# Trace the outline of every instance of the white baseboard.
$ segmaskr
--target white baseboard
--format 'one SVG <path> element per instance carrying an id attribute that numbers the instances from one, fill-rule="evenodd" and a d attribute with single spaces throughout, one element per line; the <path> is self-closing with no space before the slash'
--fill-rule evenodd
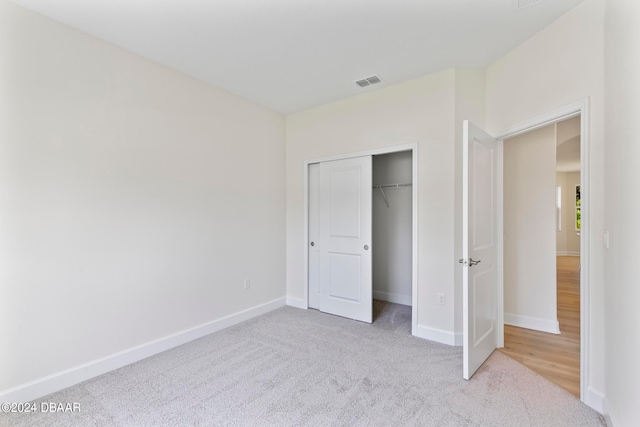
<path id="1" fill-rule="evenodd" d="M 461 332 L 456 332 L 454 335 L 454 344 L 452 345 L 460 347 L 463 346 L 463 333 Z"/>
<path id="2" fill-rule="evenodd" d="M 274 310 L 285 306 L 285 298 L 283 297 L 221 318 L 126 350 L 91 362 L 50 375 L 16 387 L 0 391 L 0 401 L 9 402 L 29 402 L 95 377 L 154 355 L 226 328 Z"/>
<path id="3" fill-rule="evenodd" d="M 410 295 L 399 294 L 395 293 L 390 293 L 381 291 L 377 291 L 373 290 L 373 298 L 384 301 L 408 306 L 412 306 L 412 296 Z"/>
<path id="4" fill-rule="evenodd" d="M 559 323 L 557 320 L 552 320 L 532 317 L 504 312 L 504 323 L 513 326 L 556 334 L 560 334 Z"/>
<path id="5" fill-rule="evenodd" d="M 424 326 L 420 325 L 416 325 L 416 328 L 412 331 L 412 335 L 421 338 L 453 346 L 462 346 L 462 334 Z"/>
<path id="6" fill-rule="evenodd" d="M 609 413 L 605 413 L 603 415 L 607 427 L 615 427 L 616 425 Z"/>
<path id="7" fill-rule="evenodd" d="M 566 251 L 558 251 L 557 254 L 557 256 L 580 256 L 580 252 Z"/>
<path id="8" fill-rule="evenodd" d="M 603 393 L 600 392 L 588 386 L 585 392 L 585 396 L 582 396 L 582 400 L 585 404 L 598 412 L 602 414 L 604 413 L 604 401 L 605 401 Z"/>
<path id="9" fill-rule="evenodd" d="M 612 413 L 611 409 L 612 409 L 607 398 L 605 396 L 604 400 L 603 411 L 602 413 L 604 417 L 607 427 L 611 427 L 620 426 L 622 425 L 617 423 L 615 418 Z"/>
<path id="10" fill-rule="evenodd" d="M 288 296 L 286 298 L 286 305 L 289 306 L 302 309 L 308 309 L 308 306 L 303 299 L 296 298 Z"/>

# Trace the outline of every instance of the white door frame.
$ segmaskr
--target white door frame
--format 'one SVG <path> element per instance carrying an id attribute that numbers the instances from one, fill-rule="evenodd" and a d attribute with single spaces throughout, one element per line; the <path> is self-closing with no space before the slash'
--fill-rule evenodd
<path id="1" fill-rule="evenodd" d="M 418 166 L 418 143 L 411 143 L 403 145 L 393 146 L 352 153 L 348 153 L 325 157 L 306 160 L 304 163 L 304 169 L 303 173 L 304 179 L 304 217 L 303 221 L 304 225 L 304 245 L 303 249 L 304 257 L 304 285 L 303 308 L 308 310 L 308 299 L 309 285 L 308 276 L 309 272 L 308 268 L 309 262 L 309 240 L 308 236 L 309 230 L 309 165 L 315 163 L 372 155 L 380 155 L 406 151 L 412 151 L 412 335 L 416 335 L 417 325 L 418 301 L 418 291 L 417 287 L 418 281 Z"/>
<path id="2" fill-rule="evenodd" d="M 576 116 L 581 116 L 581 135 L 580 139 L 581 147 L 581 232 L 580 249 L 581 253 L 580 288 L 580 325 L 581 329 L 580 340 L 580 397 L 583 402 L 594 408 L 600 406 L 596 401 L 597 397 L 589 395 L 589 343 L 590 339 L 589 304 L 590 288 L 589 283 L 590 261 L 590 221 L 589 150 L 590 146 L 589 123 L 589 98 L 585 98 L 577 102 L 562 107 L 499 132 L 495 135 L 498 140 L 498 276 L 498 340 L 498 347 L 504 347 L 504 220 L 503 216 L 504 202 L 503 184 L 504 150 L 504 140 Z"/>

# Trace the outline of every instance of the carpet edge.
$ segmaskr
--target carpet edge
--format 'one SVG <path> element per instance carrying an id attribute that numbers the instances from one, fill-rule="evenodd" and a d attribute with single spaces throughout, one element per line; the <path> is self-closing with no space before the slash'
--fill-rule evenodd
<path id="1" fill-rule="evenodd" d="M 131 348 L 96 360 L 76 366 L 11 388 L 0 391 L 0 401 L 9 402 L 29 402 L 98 376 L 144 359 L 194 340 L 280 308 L 286 306 L 286 297 L 282 297 L 223 317 Z"/>

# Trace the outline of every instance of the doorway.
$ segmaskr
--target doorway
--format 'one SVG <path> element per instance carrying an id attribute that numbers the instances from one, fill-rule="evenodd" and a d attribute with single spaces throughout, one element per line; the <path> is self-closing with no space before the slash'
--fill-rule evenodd
<path id="1" fill-rule="evenodd" d="M 576 204 L 576 189 L 580 190 L 580 115 L 520 135 L 504 141 L 504 308 L 505 316 L 504 347 L 501 351 L 575 395 L 580 397 L 580 280 L 579 276 L 580 256 L 579 218 L 580 206 Z"/>
<path id="2" fill-rule="evenodd" d="M 403 328 L 413 333 L 416 322 L 417 232 L 417 178 L 417 144 L 408 145 L 307 161 L 305 167 L 306 189 L 305 193 L 306 201 L 305 223 L 307 231 L 306 253 L 307 265 L 307 307 L 322 309 L 321 250 L 319 205 L 321 192 L 318 188 L 321 180 L 319 174 L 321 164 L 337 164 L 348 159 L 371 157 L 371 184 L 367 187 L 371 198 L 371 224 L 372 235 L 369 251 L 372 255 L 370 304 L 373 308 L 374 322 L 377 318 L 385 321 L 403 319 Z M 355 318 L 347 313 L 344 317 Z"/>
<path id="3" fill-rule="evenodd" d="M 596 405 L 597 397 L 589 390 L 589 367 L 590 363 L 589 350 L 590 325 L 589 320 L 589 301 L 590 297 L 589 274 L 590 265 L 589 260 L 590 233 L 589 198 L 589 125 L 589 99 L 586 98 L 578 102 L 571 104 L 517 125 L 498 134 L 500 158 L 504 156 L 504 140 L 574 117 L 580 116 L 580 154 L 581 174 L 580 179 L 581 201 L 580 263 L 578 274 L 579 278 L 580 324 L 580 392 L 579 396 L 582 401 L 591 406 Z M 499 298 L 504 298 L 504 246 L 503 187 L 504 183 L 503 170 L 500 170 L 498 194 L 501 200 L 499 200 L 498 221 L 500 225 L 498 229 L 499 235 L 498 240 L 499 244 L 498 293 Z M 502 329 L 498 335 L 498 347 L 504 347 L 504 308 L 498 311 L 498 328 Z M 498 302 L 499 307 L 504 307 L 504 300 Z"/>

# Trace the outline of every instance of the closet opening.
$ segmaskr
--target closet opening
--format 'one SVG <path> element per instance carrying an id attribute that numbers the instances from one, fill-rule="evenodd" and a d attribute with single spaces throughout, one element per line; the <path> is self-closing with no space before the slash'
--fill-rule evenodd
<path id="1" fill-rule="evenodd" d="M 329 313 L 370 323 L 383 328 L 411 334 L 415 317 L 414 308 L 415 276 L 415 225 L 416 219 L 414 181 L 414 149 L 405 150 L 308 163 L 308 243 L 308 307 Z M 351 248 L 356 247 L 360 250 L 342 250 L 348 240 Z M 370 194 L 360 194 L 365 187 Z M 362 315 L 368 308 L 370 317 Z M 348 178 L 345 182 L 340 181 L 343 176 Z M 358 218 L 350 212 L 358 212 Z M 357 198 L 359 206 L 355 206 Z"/>
<path id="2" fill-rule="evenodd" d="M 372 200 L 373 228 L 373 321 L 411 333 L 412 277 L 412 151 L 399 152 L 373 156 L 373 195 Z"/>

